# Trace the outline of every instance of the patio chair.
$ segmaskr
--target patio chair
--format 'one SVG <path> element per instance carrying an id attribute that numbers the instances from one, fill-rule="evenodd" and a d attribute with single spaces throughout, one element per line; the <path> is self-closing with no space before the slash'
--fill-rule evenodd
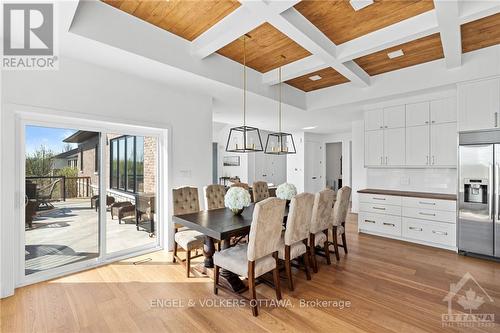
<path id="1" fill-rule="evenodd" d="M 95 206 L 95 211 L 97 212 L 99 205 L 99 195 L 94 195 L 91 199 L 91 208 L 94 208 Z M 108 207 L 115 203 L 115 198 L 111 196 L 106 196 L 106 206 L 108 206 Z"/>
<path id="2" fill-rule="evenodd" d="M 36 200 L 29 199 L 29 197 L 25 195 L 25 225 L 29 227 L 31 230 L 33 221 L 33 216 L 35 215 L 36 207 L 37 203 Z"/>
<path id="3" fill-rule="evenodd" d="M 111 217 L 113 220 L 115 216 L 117 216 L 119 221 L 119 224 L 121 224 L 123 218 L 126 217 L 135 217 L 135 205 L 130 202 L 126 201 L 122 202 L 116 202 L 111 205 Z"/>
<path id="4" fill-rule="evenodd" d="M 56 200 L 52 198 L 54 192 L 57 184 L 59 184 L 60 180 L 61 179 L 57 179 L 57 180 L 46 186 L 38 190 L 37 197 L 37 209 L 41 209 L 42 205 L 46 209 L 50 209 L 54 208 L 54 207 L 51 202 Z"/>

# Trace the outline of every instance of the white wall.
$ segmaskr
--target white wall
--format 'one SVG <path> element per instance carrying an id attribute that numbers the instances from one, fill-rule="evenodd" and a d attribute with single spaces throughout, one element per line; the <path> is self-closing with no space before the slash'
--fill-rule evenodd
<path id="1" fill-rule="evenodd" d="M 2 257 L 1 296 L 10 295 L 13 291 L 14 257 L 21 254 L 15 253 L 20 245 L 15 243 L 18 238 L 14 232 L 13 222 L 22 225 L 20 221 L 15 222 L 15 193 L 20 193 L 15 178 L 15 143 L 19 141 L 16 135 L 14 114 L 19 105 L 40 108 L 37 114 L 48 112 L 57 115 L 73 115 L 79 118 L 100 120 L 128 124 L 169 129 L 169 141 L 171 149 L 169 159 L 169 179 L 164 179 L 163 184 L 169 187 L 167 195 L 172 187 L 191 185 L 198 187 L 202 196 L 201 186 L 211 183 L 212 101 L 211 97 L 176 92 L 161 84 L 82 62 L 62 58 L 59 71 L 11 71 L 2 73 L 1 148 L 2 169 L 1 178 L 2 185 L 1 192 L 1 249 Z M 78 120 L 74 126 L 78 128 Z M 166 239 L 171 239 L 171 233 Z"/>
<path id="2" fill-rule="evenodd" d="M 364 121 L 360 120 L 352 123 L 352 212 L 357 213 L 359 210 L 359 196 L 357 191 L 361 189 L 366 188 L 367 180 L 367 170 L 364 166 Z"/>

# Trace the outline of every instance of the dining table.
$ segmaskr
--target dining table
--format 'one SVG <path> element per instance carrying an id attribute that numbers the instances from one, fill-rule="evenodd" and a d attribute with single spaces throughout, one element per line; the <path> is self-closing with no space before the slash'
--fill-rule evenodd
<path id="1" fill-rule="evenodd" d="M 249 234 L 255 205 L 253 202 L 249 207 L 246 207 L 240 215 L 235 215 L 230 209 L 225 208 L 201 211 L 193 213 L 178 215 L 173 215 L 173 222 L 197 231 L 204 235 L 204 245 L 203 249 L 204 261 L 203 265 L 205 270 L 214 268 L 213 257 L 215 250 L 215 242 L 220 240 L 221 244 L 220 251 L 231 247 L 231 239 L 235 237 L 240 237 Z M 221 269 L 219 278 L 221 283 L 235 292 L 241 292 L 247 288 L 237 275 L 227 270 Z M 283 218 L 285 223 L 288 214 L 288 204 L 285 209 Z"/>

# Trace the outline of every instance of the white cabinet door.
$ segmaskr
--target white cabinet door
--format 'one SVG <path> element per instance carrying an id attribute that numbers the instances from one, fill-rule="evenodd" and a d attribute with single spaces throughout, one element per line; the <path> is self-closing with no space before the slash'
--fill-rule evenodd
<path id="1" fill-rule="evenodd" d="M 406 106 L 406 126 L 417 126 L 429 124 L 429 102 L 420 102 L 422 103 L 408 104 Z"/>
<path id="2" fill-rule="evenodd" d="M 500 79 L 493 79 L 464 84 L 459 86 L 458 95 L 459 93 L 459 105 L 458 122 L 460 131 L 469 130 L 488 129 L 498 127 L 498 121 L 494 122 L 500 111 Z"/>
<path id="3" fill-rule="evenodd" d="M 425 166 L 429 165 L 430 160 L 429 151 L 429 128 L 428 124 L 423 126 L 406 127 L 406 166 Z"/>
<path id="4" fill-rule="evenodd" d="M 384 130 L 384 145 L 385 159 L 384 164 L 390 166 L 405 166 L 405 128 L 396 128 L 394 129 L 388 129 Z"/>
<path id="5" fill-rule="evenodd" d="M 455 105 L 455 98 L 446 98 L 448 99 L 435 100 L 430 102 L 430 115 L 431 123 L 434 124 L 453 122 L 456 122 L 457 117 L 457 113 Z"/>
<path id="6" fill-rule="evenodd" d="M 365 132 L 365 166 L 381 166 L 383 163 L 384 149 L 383 151 L 384 141 L 384 130 L 379 130 L 375 131 L 369 131 Z"/>
<path id="7" fill-rule="evenodd" d="M 443 124 L 433 124 L 430 129 L 431 165 L 436 166 L 447 166 L 456 167 L 457 161 L 457 123 L 445 123 Z"/>
<path id="8" fill-rule="evenodd" d="M 382 129 L 384 125 L 384 117 L 383 110 L 381 109 L 376 109 L 378 110 L 373 110 L 365 112 L 365 129 L 366 131 Z"/>
<path id="9" fill-rule="evenodd" d="M 405 106 L 403 105 L 399 105 L 401 106 L 396 106 L 384 108 L 383 110 L 384 128 L 398 128 L 405 127 Z"/>

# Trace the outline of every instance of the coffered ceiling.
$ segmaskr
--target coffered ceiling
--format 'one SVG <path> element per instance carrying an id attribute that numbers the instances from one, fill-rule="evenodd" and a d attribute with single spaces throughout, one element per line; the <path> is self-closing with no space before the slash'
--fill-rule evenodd
<path id="1" fill-rule="evenodd" d="M 366 0 L 297 1 L 259 0 L 169 0 L 158 1 L 138 0 L 102 0 L 110 5 L 181 37 L 190 42 L 193 55 L 202 59 L 212 54 L 217 53 L 239 63 L 243 63 L 243 43 L 241 37 L 248 34 L 246 58 L 248 66 L 263 74 L 263 84 L 277 84 L 277 68 L 282 66 L 284 82 L 306 92 L 342 84 L 348 84 L 365 87 L 370 85 L 372 76 L 440 59 L 445 68 L 461 66 L 461 54 L 500 43 L 500 5 L 494 1 L 444 0 L 375 0 L 369 5 Z M 403 51 L 401 56 L 390 58 L 388 53 Z M 356 1 L 366 7 L 355 10 Z"/>

